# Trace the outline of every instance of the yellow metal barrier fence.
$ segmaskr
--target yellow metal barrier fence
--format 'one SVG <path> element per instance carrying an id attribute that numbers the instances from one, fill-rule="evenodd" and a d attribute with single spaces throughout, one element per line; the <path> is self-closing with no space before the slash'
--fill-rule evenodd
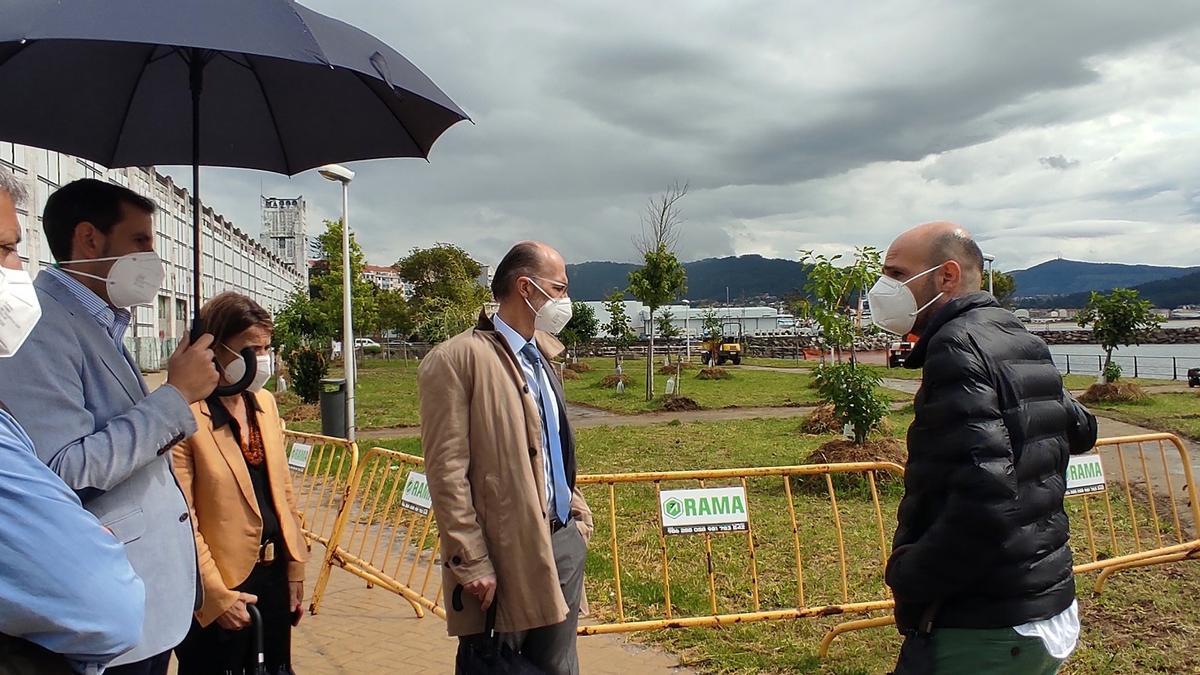
<path id="1" fill-rule="evenodd" d="M 863 463 L 641 473 L 580 475 L 577 480 L 593 509 L 596 527 L 588 555 L 588 596 L 592 609 L 609 620 L 579 627 L 582 635 L 884 612 L 894 606 L 883 576 L 904 470 L 894 463 Z M 1200 505 L 1185 444 L 1171 434 L 1102 439 L 1097 448 L 1105 479 L 1090 492 L 1067 499 L 1078 573 L 1099 572 L 1094 589 L 1099 592 L 1110 575 L 1121 570 L 1200 557 Z M 437 535 L 418 456 L 372 447 L 357 464 L 336 518 L 312 604 L 315 613 L 334 565 L 404 597 L 420 617 L 428 611 L 443 618 Z M 835 636 L 853 630 L 892 624 L 891 614 L 846 622 L 834 628 L 821 643 L 822 656 Z"/>
<path id="2" fill-rule="evenodd" d="M 1187 446 L 1175 435 L 1165 433 L 1098 439 L 1095 453 L 1104 474 L 1095 491 L 1069 496 L 1066 503 L 1072 526 L 1070 541 L 1076 561 L 1074 569 L 1077 574 L 1098 572 L 1092 591 L 1100 594 L 1111 575 L 1123 570 L 1200 558 L 1200 505 Z M 820 654 L 824 658 L 832 639 L 849 631 L 894 624 L 891 615 L 844 623 L 834 628 L 821 643 Z"/>
<path id="3" fill-rule="evenodd" d="M 356 444 L 345 439 L 292 431 L 284 429 L 284 437 L 297 505 L 301 515 L 302 531 L 310 543 L 314 541 L 328 548 L 334 536 L 336 518 L 346 494 L 349 483 L 356 470 L 358 461 L 358 449 Z"/>
<path id="4" fill-rule="evenodd" d="M 365 580 L 371 585 L 377 585 L 403 597 L 421 618 L 427 609 L 444 619 L 445 613 L 440 600 L 441 580 L 440 573 L 435 574 L 439 544 L 433 513 L 429 507 L 428 492 L 420 470 L 423 465 L 423 458 L 377 447 L 369 449 L 361 458 L 334 526 L 334 545 L 328 547 L 320 575 L 314 590 L 311 611 L 317 613 L 333 565 L 337 566 Z"/>

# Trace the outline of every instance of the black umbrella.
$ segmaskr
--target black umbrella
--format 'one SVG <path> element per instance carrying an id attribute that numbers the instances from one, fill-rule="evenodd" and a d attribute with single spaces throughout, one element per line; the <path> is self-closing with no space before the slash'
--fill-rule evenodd
<path id="1" fill-rule="evenodd" d="M 468 116 L 408 59 L 367 33 L 287 0 L 0 0 L 0 92 L 5 92 L 5 105 L 0 108 L 0 138 L 90 159 L 104 166 L 193 165 L 194 301 L 197 311 L 201 301 L 200 165 L 262 169 L 290 175 L 328 163 L 387 157 L 427 157 L 433 143 L 446 129 Z M 250 358 L 246 377 L 254 376 Z"/>

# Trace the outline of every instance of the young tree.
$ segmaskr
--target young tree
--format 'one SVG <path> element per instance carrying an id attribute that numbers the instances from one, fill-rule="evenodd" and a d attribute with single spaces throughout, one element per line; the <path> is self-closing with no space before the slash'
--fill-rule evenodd
<path id="1" fill-rule="evenodd" d="M 390 290 L 388 291 L 377 291 L 377 304 L 379 312 L 380 329 L 382 333 L 393 333 L 406 340 L 411 336 L 415 329 L 415 325 L 408 301 L 400 290 Z"/>
<path id="2" fill-rule="evenodd" d="M 599 327 L 595 313 L 590 306 L 582 302 L 572 302 L 572 317 L 563 329 L 559 336 L 563 343 L 572 349 L 573 358 L 578 358 L 578 348 L 581 344 L 588 343 L 595 339 Z"/>
<path id="3" fill-rule="evenodd" d="M 342 223 L 338 221 L 325 221 L 326 230 L 317 237 L 316 245 L 325 263 L 314 274 L 310 280 L 310 292 L 314 304 L 334 327 L 333 336 L 340 336 L 343 324 L 343 284 L 344 272 L 342 264 Z M 378 312 L 375 286 L 361 276 L 365 265 L 365 256 L 352 233 L 350 243 L 350 265 L 353 327 L 357 335 L 375 330 L 378 325 Z"/>
<path id="4" fill-rule="evenodd" d="M 835 360 L 840 363 L 844 349 L 851 351 L 851 362 L 855 361 L 855 338 L 862 330 L 850 316 L 857 300 L 878 278 L 881 268 L 881 253 L 873 247 L 857 248 L 850 264 L 842 266 L 835 264 L 844 257 L 840 254 L 832 256 L 803 251 L 801 261 L 810 267 L 805 289 L 814 300 L 810 308 L 812 316 L 821 327 L 825 344 L 834 351 Z"/>
<path id="5" fill-rule="evenodd" d="M 1136 345 L 1161 324 L 1161 319 L 1153 312 L 1151 303 L 1141 298 L 1137 290 L 1117 288 L 1107 294 L 1092 292 L 1087 304 L 1077 317 L 1077 324 L 1082 327 L 1091 326 L 1094 338 L 1104 349 L 1106 356 L 1102 373 L 1106 384 L 1113 382 L 1119 375 L 1119 370 L 1112 367 L 1112 353 L 1116 348 L 1126 345 Z"/>
<path id="6" fill-rule="evenodd" d="M 403 279 L 412 285 L 412 295 L 408 304 L 417 333 L 430 342 L 438 342 L 463 331 L 471 326 L 480 310 L 490 299 L 490 291 L 479 284 L 482 267 L 460 247 L 450 244 L 438 244 L 428 249 L 414 248 L 409 255 L 397 262 L 395 266 Z"/>
<path id="7" fill-rule="evenodd" d="M 687 193 L 687 186 L 676 183 L 660 195 L 650 199 L 642 219 L 643 235 L 635 242 L 643 256 L 643 266 L 629 274 L 629 293 L 640 301 L 648 308 L 650 329 L 646 374 L 646 400 L 653 400 L 653 362 L 655 341 L 654 337 L 655 313 L 660 307 L 676 299 L 686 291 L 686 272 L 674 253 L 683 220 L 678 204 Z"/>
<path id="8" fill-rule="evenodd" d="M 719 356 L 720 346 L 724 336 L 722 320 L 714 310 L 708 308 L 702 316 L 701 334 L 709 345 L 709 365 L 714 366 L 719 362 Z"/>
<path id="9" fill-rule="evenodd" d="M 341 331 L 341 325 L 332 321 L 322 308 L 304 290 L 298 290 L 289 297 L 285 306 L 276 314 L 273 342 L 287 366 L 293 389 L 305 403 L 315 403 L 318 398 L 321 378 L 326 376 L 329 367 L 324 352 L 331 339 Z"/>
<path id="10" fill-rule="evenodd" d="M 614 290 L 606 299 L 604 305 L 610 317 L 609 322 L 601 327 L 615 347 L 615 367 L 619 367 L 621 360 L 621 350 L 627 347 L 632 342 L 634 335 L 624 303 L 624 294 L 619 290 Z"/>

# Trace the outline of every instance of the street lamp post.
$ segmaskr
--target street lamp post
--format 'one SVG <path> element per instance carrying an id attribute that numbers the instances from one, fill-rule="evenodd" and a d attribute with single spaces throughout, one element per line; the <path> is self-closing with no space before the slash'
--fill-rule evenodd
<path id="1" fill-rule="evenodd" d="M 680 301 L 685 307 L 685 362 L 690 363 L 690 339 L 689 324 L 691 304 L 689 300 L 684 299 Z"/>
<path id="2" fill-rule="evenodd" d="M 352 318 L 352 302 L 351 263 L 349 240 L 348 207 L 348 187 L 355 175 L 353 171 L 336 164 L 320 167 L 319 172 L 326 179 L 341 183 L 342 189 L 342 251 L 343 273 L 343 353 L 345 367 L 347 391 L 346 411 L 347 439 L 353 443 L 356 436 L 355 411 L 355 400 L 356 380 L 355 347 Z"/>
<path id="3" fill-rule="evenodd" d="M 984 259 L 987 265 L 988 271 L 988 286 L 989 294 L 994 295 L 994 276 L 993 267 L 995 258 L 991 255 L 984 255 Z"/>

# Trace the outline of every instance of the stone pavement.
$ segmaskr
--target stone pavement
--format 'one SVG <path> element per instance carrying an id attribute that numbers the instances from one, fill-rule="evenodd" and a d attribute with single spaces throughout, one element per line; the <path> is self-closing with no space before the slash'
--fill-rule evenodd
<path id="1" fill-rule="evenodd" d="M 401 673 L 416 675 L 453 673 L 456 641 L 446 635 L 444 621 L 429 612 L 420 620 L 402 598 L 382 588 L 368 588 L 365 582 L 346 571 L 334 568 L 318 616 L 306 615 L 293 633 L 294 668 L 302 675 L 363 675 Z M 654 649 L 635 645 L 620 636 L 586 636 L 578 640 L 582 674 L 591 675 L 687 674 L 693 672 L 679 666 L 679 659 Z M 306 587 L 306 606 L 318 574 L 324 549 L 316 543 L 309 563 Z M 172 662 L 171 675 L 177 672 Z"/>

